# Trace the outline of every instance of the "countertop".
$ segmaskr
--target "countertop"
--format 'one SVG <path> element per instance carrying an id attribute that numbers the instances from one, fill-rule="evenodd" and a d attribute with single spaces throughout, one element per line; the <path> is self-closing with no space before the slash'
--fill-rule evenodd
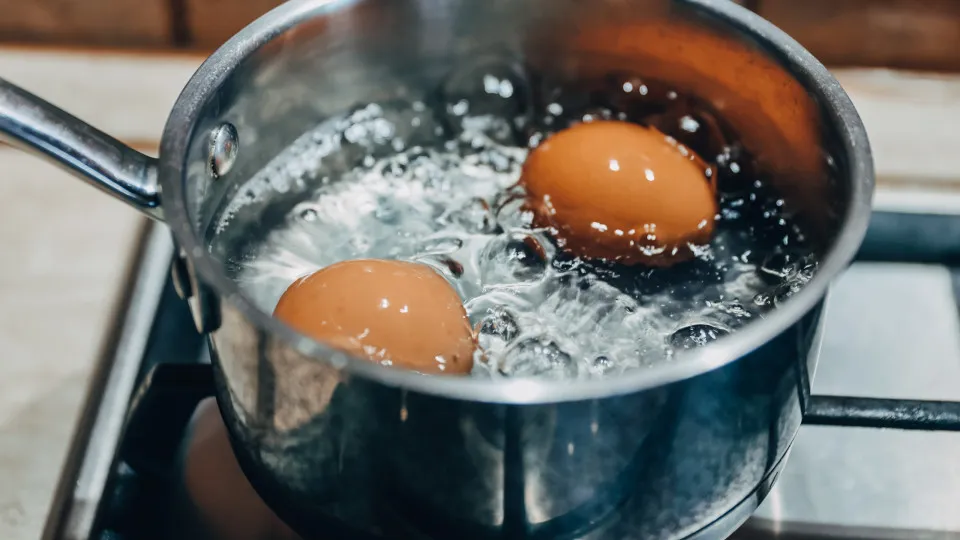
<path id="1" fill-rule="evenodd" d="M 40 536 L 50 501 L 105 332 L 114 313 L 114 308 L 143 217 L 47 163 L 8 147 L 0 146 L 0 248 L 6 263 L 0 267 L 0 350 L 4 351 L 0 369 L 0 538 L 7 540 L 34 540 Z M 183 85 L 200 62 L 200 58 L 0 49 L 0 76 L 18 84 L 148 153 L 154 151 L 169 108 Z"/>
<path id="2" fill-rule="evenodd" d="M 142 219 L 139 215 L 51 166 L 8 147 L 0 146 L 0 245 L 7 263 L 0 268 L 0 350 L 6 352 L 0 366 L 0 517 L 0 539 L 31 540 L 39 537 L 92 368 L 97 358 Z M 864 118 L 874 149 L 880 184 L 876 204 L 881 207 L 960 213 L 960 95 L 960 76 L 923 75 L 880 70 L 846 70 L 837 74 Z M 169 108 L 201 58 L 186 56 L 0 48 L 0 76 L 19 84 L 147 153 L 154 151 Z"/>

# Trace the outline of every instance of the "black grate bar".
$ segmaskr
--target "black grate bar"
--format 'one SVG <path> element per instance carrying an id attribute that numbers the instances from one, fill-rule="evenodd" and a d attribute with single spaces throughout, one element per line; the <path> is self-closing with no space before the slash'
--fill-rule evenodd
<path id="1" fill-rule="evenodd" d="M 933 264 L 941 264 L 949 266 L 960 264 L 960 220 L 956 215 L 922 214 L 880 211 L 874 211 L 871 215 L 869 227 L 857 257 L 858 261 L 885 262 L 899 262 Z"/>
<path id="2" fill-rule="evenodd" d="M 810 425 L 878 428 L 908 430 L 939 431 L 960 431 L 960 402 L 911 400 L 832 396 L 810 396 L 803 419 L 803 424 Z"/>

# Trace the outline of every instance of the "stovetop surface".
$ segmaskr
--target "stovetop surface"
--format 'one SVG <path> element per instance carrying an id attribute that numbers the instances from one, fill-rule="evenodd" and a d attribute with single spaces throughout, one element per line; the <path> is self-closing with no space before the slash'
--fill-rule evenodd
<path id="1" fill-rule="evenodd" d="M 960 434 L 859 428 L 805 426 L 800 430 L 781 478 L 755 516 L 755 524 L 793 531 L 822 532 L 825 538 L 960 538 L 960 458 Z M 960 400 L 960 333 L 956 295 L 960 281 L 960 274 L 938 266 L 880 263 L 855 264 L 837 282 L 828 301 L 826 332 L 813 388 L 814 393 L 916 399 Z"/>
<path id="2" fill-rule="evenodd" d="M 217 446 L 181 440 L 185 435 L 212 440 L 210 411 L 193 412 L 197 400 L 213 388 L 194 387 L 172 397 L 168 415 L 150 419 L 151 431 L 123 430 L 131 396 L 153 366 L 161 363 L 198 364 L 209 362 L 202 338 L 195 333 L 188 309 L 175 293 L 166 274 L 172 249 L 165 231 L 157 227 L 149 235 L 128 295 L 128 308 L 115 337 L 117 345 L 94 386 L 44 537 L 49 540 L 180 540 L 212 538 L 205 514 L 219 512 L 230 521 L 246 523 L 255 512 L 269 512 L 246 499 L 234 509 L 222 504 L 198 505 L 184 482 L 183 463 L 193 448 Z M 733 537 L 743 539 L 893 539 L 960 538 L 960 458 L 960 434 L 836 427 L 803 426 L 779 481 L 753 518 Z M 836 283 L 827 301 L 826 328 L 813 393 L 912 399 L 960 400 L 960 320 L 958 316 L 960 271 L 939 265 L 874 262 L 854 264 Z M 229 539 L 267 540 L 252 526 L 233 530 Z M 910 259 L 911 237 L 900 228 L 900 251 L 896 259 Z M 199 481 L 207 487 L 216 482 L 238 482 L 217 477 L 216 466 Z M 949 231 L 940 231 L 933 241 L 950 237 Z M 953 218 L 950 226 L 960 228 L 960 218 Z M 192 428 L 184 429 L 192 413 Z"/>

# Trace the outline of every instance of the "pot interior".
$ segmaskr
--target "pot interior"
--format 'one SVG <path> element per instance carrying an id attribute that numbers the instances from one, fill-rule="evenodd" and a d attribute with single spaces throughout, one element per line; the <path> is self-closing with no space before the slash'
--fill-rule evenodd
<path id="1" fill-rule="evenodd" d="M 733 241 L 734 256 L 723 264 L 686 263 L 665 271 L 601 266 L 595 281 L 621 292 L 641 282 L 635 298 L 684 289 L 680 303 L 700 304 L 701 321 L 681 309 L 664 314 L 669 323 L 658 331 L 665 354 L 709 341 L 762 318 L 768 310 L 781 307 L 824 267 L 868 183 L 852 177 L 848 129 L 836 109 L 842 90 L 796 44 L 726 1 L 490 1 L 420 0 L 299 2 L 285 8 L 272 37 L 244 57 L 208 98 L 194 124 L 183 181 L 186 206 L 197 236 L 255 306 L 268 314 L 292 280 L 335 259 L 385 256 L 384 238 L 368 238 L 343 224 L 387 212 L 382 198 L 343 208 L 339 226 L 322 201 L 336 185 L 360 173 L 415 178 L 418 170 L 399 169 L 389 158 L 416 148 L 470 156 L 470 167 L 493 170 L 501 178 L 518 175 L 528 148 L 563 124 L 606 115 L 654 126 L 693 149 L 715 168 L 721 215 L 771 224 L 767 227 L 737 222 L 736 231 L 759 230 L 756 249 Z M 443 145 L 462 138 L 472 117 L 493 122 L 479 130 L 499 150 L 470 152 L 471 140 L 460 140 L 453 151 Z M 226 169 L 212 152 L 227 123 L 238 134 L 238 150 Z M 745 278 L 760 283 L 730 303 L 726 272 L 739 264 Z M 516 232 L 502 222 L 492 235 L 516 246 Z M 469 191 L 463 176 L 444 177 L 450 192 Z M 300 231 L 277 248 L 277 231 L 298 227 Z M 410 230 L 412 247 L 436 231 Z M 538 250 L 557 251 L 549 238 L 537 237 Z M 448 256 L 432 261 L 441 273 L 451 268 Z M 384 194 L 403 189 L 395 178 Z M 396 258 L 411 256 L 400 241 Z M 605 356 L 590 348 L 591 363 Z M 434 219 L 450 219 L 441 207 Z M 363 199 L 341 192 L 343 201 Z M 506 192 L 516 178 L 499 186 Z M 486 203 L 496 207 L 498 193 Z"/>

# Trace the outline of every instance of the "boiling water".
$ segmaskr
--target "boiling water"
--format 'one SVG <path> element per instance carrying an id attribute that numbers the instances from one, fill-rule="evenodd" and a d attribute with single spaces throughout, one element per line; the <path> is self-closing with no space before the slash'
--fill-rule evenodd
<path id="1" fill-rule="evenodd" d="M 258 197 L 306 181 L 319 187 L 291 211 L 283 224 L 233 262 L 241 288 L 263 309 L 270 312 L 287 286 L 297 278 L 338 261 L 359 258 L 403 259 L 431 265 L 456 288 L 479 335 L 474 375 L 563 378 L 599 377 L 670 360 L 677 350 L 703 346 L 758 317 L 799 290 L 812 277 L 817 262 L 803 251 L 803 236 L 783 212 L 783 202 L 771 195 L 736 145 L 712 138 L 700 152 L 718 169 L 721 193 L 716 233 L 712 243 L 697 250 L 697 259 L 666 269 L 649 269 L 576 259 L 559 251 L 546 231 L 531 227 L 531 215 L 522 209 L 523 190 L 516 185 L 529 148 L 569 122 L 625 115 L 608 107 L 572 107 L 556 96 L 538 113 L 518 105 L 517 86 L 508 78 L 485 74 L 479 96 L 472 100 L 449 92 L 435 103 L 411 102 L 369 104 L 316 127 L 301 138 L 247 184 L 246 192 Z M 704 119 L 681 112 L 669 120 L 681 135 L 695 132 Z M 232 215 L 244 202 L 237 200 L 224 212 L 220 227 L 228 227 Z M 638 82 L 622 84 L 623 92 L 648 88 Z"/>

